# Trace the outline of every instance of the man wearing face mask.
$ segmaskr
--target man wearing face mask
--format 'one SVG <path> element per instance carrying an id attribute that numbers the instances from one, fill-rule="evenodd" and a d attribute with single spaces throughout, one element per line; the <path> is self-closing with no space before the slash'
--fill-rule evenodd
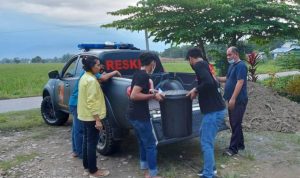
<path id="1" fill-rule="evenodd" d="M 242 130 L 242 122 L 248 101 L 247 88 L 247 67 L 245 63 L 240 60 L 239 53 L 237 48 L 233 46 L 233 47 L 228 48 L 227 53 L 227 59 L 230 64 L 227 75 L 226 77 L 216 77 L 221 82 L 226 82 L 225 85 L 224 98 L 228 103 L 229 118 L 232 131 L 232 134 L 229 148 L 225 152 L 226 155 L 231 156 L 237 154 L 239 150 L 245 150 L 243 131 Z"/>
<path id="2" fill-rule="evenodd" d="M 142 65 L 141 70 L 137 71 L 133 76 L 131 87 L 129 106 L 127 113 L 127 116 L 134 129 L 139 143 L 140 151 L 140 169 L 145 171 L 145 178 L 158 178 L 157 162 L 157 158 L 156 141 L 152 131 L 152 126 L 150 120 L 150 114 L 148 101 L 152 99 L 159 101 L 163 99 L 159 93 L 153 89 L 153 82 L 151 82 L 150 75 L 154 72 L 156 64 L 155 59 L 158 57 L 154 54 L 149 52 L 145 52 L 139 56 Z"/>

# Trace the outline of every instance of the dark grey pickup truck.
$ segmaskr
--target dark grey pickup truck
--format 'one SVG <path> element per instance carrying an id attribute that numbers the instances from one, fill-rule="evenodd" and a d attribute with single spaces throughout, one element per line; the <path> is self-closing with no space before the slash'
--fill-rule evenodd
<path id="1" fill-rule="evenodd" d="M 69 119 L 69 110 L 68 103 L 72 90 L 82 71 L 81 55 L 88 55 L 97 56 L 102 64 L 104 64 L 107 72 L 117 70 L 121 72 L 122 78 L 115 77 L 102 84 L 103 91 L 104 91 L 108 115 L 104 122 L 104 128 L 100 135 L 99 143 L 97 147 L 98 152 L 104 155 L 109 155 L 116 151 L 119 146 L 121 141 L 127 136 L 131 127 L 126 117 L 126 113 L 129 99 L 127 94 L 127 90 L 131 83 L 131 78 L 134 72 L 140 68 L 140 62 L 138 58 L 143 51 L 136 48 L 129 44 L 116 44 L 112 45 L 98 44 L 82 44 L 78 46 L 84 51 L 73 57 L 66 63 L 61 72 L 56 71 L 52 71 L 48 74 L 50 79 L 43 89 L 43 100 L 41 106 L 41 111 L 44 121 L 50 125 L 62 125 Z M 202 118 L 197 100 L 193 102 L 191 111 L 192 125 L 191 132 L 188 136 L 171 138 L 166 136 L 163 131 L 161 116 L 160 106 L 158 102 L 152 101 L 150 103 L 151 119 L 156 139 L 158 145 L 168 144 L 192 138 L 198 136 L 198 132 Z M 179 73 L 165 72 L 159 58 L 157 58 L 157 66 L 151 77 L 154 82 L 154 86 L 163 90 L 189 90 L 197 84 L 195 74 L 185 73 Z"/>

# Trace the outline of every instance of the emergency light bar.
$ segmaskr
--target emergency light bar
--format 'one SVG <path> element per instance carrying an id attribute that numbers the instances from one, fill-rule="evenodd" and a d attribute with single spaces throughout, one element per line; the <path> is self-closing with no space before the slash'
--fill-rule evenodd
<path id="1" fill-rule="evenodd" d="M 83 44 L 79 44 L 78 47 L 80 49 L 84 49 L 82 50 L 88 51 L 92 49 L 136 49 L 133 44 L 119 43 L 97 43 L 99 44 L 93 43 L 81 43 Z"/>

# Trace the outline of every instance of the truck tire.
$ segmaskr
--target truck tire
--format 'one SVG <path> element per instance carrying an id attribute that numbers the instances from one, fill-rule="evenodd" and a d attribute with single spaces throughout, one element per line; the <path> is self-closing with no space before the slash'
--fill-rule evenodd
<path id="1" fill-rule="evenodd" d="M 112 154 L 119 150 L 120 145 L 120 141 L 115 141 L 113 137 L 112 127 L 108 120 L 109 119 L 104 119 L 103 121 L 102 119 L 103 128 L 99 133 L 99 138 L 97 146 L 97 151 L 102 155 L 107 156 Z"/>
<path id="2" fill-rule="evenodd" d="M 42 102 L 41 105 L 41 113 L 44 120 L 46 124 L 54 126 L 58 126 L 62 125 L 68 120 L 69 116 L 70 115 L 66 113 L 61 111 L 54 111 L 52 101 L 50 96 L 45 96 L 47 97 L 44 97 Z"/>

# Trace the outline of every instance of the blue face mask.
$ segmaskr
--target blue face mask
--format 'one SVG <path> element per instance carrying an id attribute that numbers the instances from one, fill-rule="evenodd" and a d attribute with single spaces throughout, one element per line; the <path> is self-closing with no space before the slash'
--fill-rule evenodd
<path id="1" fill-rule="evenodd" d="M 234 59 L 230 59 L 228 62 L 229 64 L 233 64 L 234 63 Z"/>

